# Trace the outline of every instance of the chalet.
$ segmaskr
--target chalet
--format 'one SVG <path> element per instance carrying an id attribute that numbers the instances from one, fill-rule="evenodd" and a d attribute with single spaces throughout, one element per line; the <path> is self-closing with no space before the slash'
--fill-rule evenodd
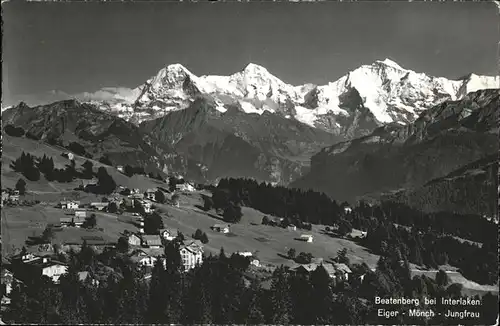
<path id="1" fill-rule="evenodd" d="M 15 194 L 15 193 L 10 195 L 8 200 L 10 201 L 8 202 L 15 203 L 19 203 L 20 197 L 19 193 Z"/>
<path id="2" fill-rule="evenodd" d="M 222 233 L 229 233 L 230 231 L 230 226 L 228 225 L 216 224 L 214 225 L 210 228 L 214 231 Z"/>
<path id="3" fill-rule="evenodd" d="M 90 208 L 101 211 L 108 207 L 109 203 L 110 202 L 94 202 L 89 205 L 90 207 Z"/>
<path id="4" fill-rule="evenodd" d="M 313 242 L 313 236 L 311 235 L 306 235 L 304 234 L 300 236 L 300 238 L 301 240 L 306 242 L 311 243 Z"/>
<path id="5" fill-rule="evenodd" d="M 325 263 L 327 264 L 321 264 L 321 265 L 325 270 L 331 279 L 336 279 L 336 272 L 337 272 L 333 265 L 329 263 Z"/>
<path id="6" fill-rule="evenodd" d="M 80 204 L 80 201 L 62 201 L 60 202 L 60 206 L 62 209 L 75 210 L 73 209 L 78 209 Z"/>
<path id="7" fill-rule="evenodd" d="M 87 216 L 87 211 L 85 210 L 74 210 L 74 214 L 75 218 L 81 218 L 85 219 Z"/>
<path id="8" fill-rule="evenodd" d="M 194 186 L 192 184 L 188 183 L 184 183 L 180 184 L 176 184 L 176 190 L 181 191 L 188 192 L 192 192 L 196 190 Z"/>
<path id="9" fill-rule="evenodd" d="M 162 243 L 161 239 L 159 235 L 143 235 L 141 238 L 141 245 L 145 247 L 152 248 L 160 248 L 162 247 Z"/>
<path id="10" fill-rule="evenodd" d="M 303 264 L 290 269 L 296 273 L 308 274 L 313 271 L 315 271 L 318 266 L 318 264 L 314 263 L 311 263 L 307 264 Z"/>
<path id="11" fill-rule="evenodd" d="M 352 212 L 352 208 L 347 206 L 345 207 L 344 208 L 344 213 L 347 214 L 351 213 Z"/>
<path id="12" fill-rule="evenodd" d="M 141 238 L 135 234 L 130 234 L 128 237 L 128 241 L 129 245 L 136 246 L 140 246 L 141 244 Z"/>
<path id="13" fill-rule="evenodd" d="M 156 190 L 154 189 L 147 189 L 145 193 L 144 192 L 144 197 L 149 200 L 154 201 L 156 201 Z"/>
<path id="14" fill-rule="evenodd" d="M 184 270 L 187 271 L 193 268 L 198 265 L 202 265 L 202 260 L 203 250 L 202 246 L 194 241 L 187 244 L 183 244 L 180 248 L 180 253 Z"/>
<path id="15" fill-rule="evenodd" d="M 234 252 L 238 255 L 246 257 L 252 257 L 253 255 L 252 253 L 247 251 L 248 252 Z"/>
<path id="16" fill-rule="evenodd" d="M 73 221 L 73 217 L 69 217 L 65 216 L 67 217 L 61 217 L 60 219 L 60 223 L 62 227 L 66 227 L 72 225 Z"/>
<path id="17" fill-rule="evenodd" d="M 77 215 L 76 213 L 74 217 L 72 217 L 72 224 L 73 224 L 77 227 L 81 227 L 84 223 L 86 219 L 86 213 L 84 211 L 83 213 L 80 211 L 76 211 L 75 213 L 79 212 Z M 85 214 L 83 214 L 84 212 Z"/>
<path id="18" fill-rule="evenodd" d="M 338 278 L 339 276 L 341 280 L 347 281 L 349 277 L 349 273 L 350 275 L 352 272 L 348 266 L 346 264 L 342 263 L 334 263 L 334 267 L 337 272 Z"/>
<path id="19" fill-rule="evenodd" d="M 175 229 L 161 229 L 160 232 L 160 236 L 164 239 L 168 241 L 170 241 L 174 240 L 177 236 L 178 235 L 178 231 Z"/>
<path id="20" fill-rule="evenodd" d="M 67 265 L 61 262 L 49 259 L 44 257 L 42 259 L 28 263 L 32 271 L 38 274 L 44 275 L 52 279 L 53 283 L 58 283 L 60 276 L 66 273 L 68 269 Z"/>
<path id="21" fill-rule="evenodd" d="M 140 266 L 153 267 L 159 256 L 165 266 L 166 262 L 165 257 L 161 257 L 164 253 L 162 249 L 141 249 L 132 253 L 131 257 L 130 255 L 131 260 L 139 264 Z"/>
<path id="22" fill-rule="evenodd" d="M 297 229 L 297 227 L 295 225 L 291 224 L 287 226 L 287 229 L 292 231 L 296 231 Z"/>

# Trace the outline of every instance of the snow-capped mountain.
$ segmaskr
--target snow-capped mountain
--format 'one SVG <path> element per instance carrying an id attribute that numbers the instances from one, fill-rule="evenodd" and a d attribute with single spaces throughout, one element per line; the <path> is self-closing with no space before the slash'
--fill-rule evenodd
<path id="1" fill-rule="evenodd" d="M 393 61 L 386 59 L 369 65 L 364 65 L 348 73 L 336 81 L 320 86 L 309 84 L 294 86 L 284 82 L 272 74 L 264 67 L 250 63 L 243 70 L 229 76 L 197 76 L 180 64 L 170 64 L 132 92 L 138 95 L 135 101 L 120 100 L 114 103 L 100 103 L 101 108 L 136 122 L 153 119 L 174 111 L 185 109 L 198 97 L 209 97 L 217 103 L 216 109 L 223 113 L 230 107 L 236 107 L 243 112 L 261 114 L 266 111 L 278 114 L 291 119 L 338 134 L 356 132 L 352 130 L 352 125 L 396 123 L 405 124 L 413 122 L 421 112 L 446 100 L 459 100 L 468 93 L 481 89 L 500 88 L 500 78 L 471 74 L 460 80 L 452 80 L 441 77 L 434 77 L 403 68 Z"/>

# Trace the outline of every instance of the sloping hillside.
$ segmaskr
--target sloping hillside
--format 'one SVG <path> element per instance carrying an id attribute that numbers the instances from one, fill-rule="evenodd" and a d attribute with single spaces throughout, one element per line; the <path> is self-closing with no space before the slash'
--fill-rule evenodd
<path id="1" fill-rule="evenodd" d="M 498 119 L 497 110 L 500 105 L 498 90 L 484 90 L 468 94 L 463 100 L 446 102 L 425 112 L 413 123 L 407 126 L 389 125 L 377 129 L 368 136 L 337 144 L 324 149 L 312 158 L 310 173 L 293 183 L 292 187 L 310 188 L 324 192 L 336 199 L 352 201 L 366 194 L 378 194 L 387 191 L 418 187 L 433 179 L 442 177 L 470 163 L 483 158 L 498 151 Z"/>
<path id="2" fill-rule="evenodd" d="M 54 162 L 55 168 L 63 168 L 70 163 L 68 159 L 60 155 L 68 150 L 58 146 L 52 146 L 40 141 L 19 137 L 12 137 L 4 134 L 3 138 L 1 178 L 2 188 L 14 188 L 16 182 L 22 175 L 14 171 L 10 168 L 10 164 L 19 157 L 23 151 L 39 157 L 46 155 L 53 158 Z M 83 163 L 87 160 L 92 162 L 95 170 L 102 166 L 106 168 L 117 184 L 132 188 L 136 187 L 142 189 L 153 188 L 160 184 L 164 186 L 163 182 L 140 175 L 135 175 L 129 178 L 114 168 L 103 164 L 95 160 L 77 155 L 74 156 L 76 167 L 80 168 Z M 82 180 L 77 180 L 67 183 L 49 182 L 42 176 L 39 181 L 33 182 L 26 179 L 28 191 L 34 191 L 39 194 L 49 193 L 70 192 L 80 184 Z"/>
<path id="3" fill-rule="evenodd" d="M 450 173 L 444 177 L 439 178 L 429 181 L 424 185 L 415 189 L 411 189 L 392 194 L 383 195 L 382 199 L 401 202 L 413 207 L 417 207 L 427 212 L 448 211 L 464 214 L 478 214 L 485 215 L 489 217 L 497 215 L 497 195 L 498 154 L 493 154 L 483 159 L 476 161 Z"/>
<path id="4" fill-rule="evenodd" d="M 160 150 L 168 152 L 168 148 L 156 143 L 134 125 L 120 118 L 106 114 L 89 104 L 83 104 L 73 100 L 69 100 L 31 108 L 22 103 L 18 106 L 2 112 L 2 126 L 11 125 L 23 128 L 30 137 L 52 143 L 66 146 L 73 141 L 82 145 L 90 156 L 97 160 L 105 154 L 113 164 L 120 165 L 142 166 L 151 171 L 161 171 L 167 163 L 162 157 Z"/>

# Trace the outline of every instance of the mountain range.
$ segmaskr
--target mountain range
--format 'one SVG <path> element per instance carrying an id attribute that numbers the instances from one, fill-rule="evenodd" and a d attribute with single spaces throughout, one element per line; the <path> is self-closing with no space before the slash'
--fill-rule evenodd
<path id="1" fill-rule="evenodd" d="M 406 124 L 414 121 L 421 112 L 446 100 L 458 100 L 468 93 L 479 89 L 498 88 L 499 78 L 470 74 L 458 80 L 451 80 L 441 77 L 434 77 L 403 68 L 393 61 L 386 59 L 367 65 L 363 65 L 338 79 L 325 85 L 306 84 L 295 86 L 286 83 L 272 74 L 264 67 L 251 63 L 242 70 L 229 76 L 197 76 L 180 64 L 171 64 L 162 69 L 143 84 L 127 92 L 122 89 L 114 95 L 112 101 L 93 101 L 99 108 L 136 123 L 161 117 L 173 111 L 185 109 L 200 96 L 211 98 L 215 103 L 215 109 L 223 113 L 230 107 L 237 107 L 241 112 L 262 114 L 267 111 L 289 119 L 294 119 L 310 126 L 341 136 L 350 138 L 368 134 L 376 127 L 391 122 Z M 110 92 L 109 88 L 100 92 Z"/>
<path id="2" fill-rule="evenodd" d="M 242 70 L 229 76 L 197 76 L 180 64 L 172 64 L 165 67 L 141 85 L 133 89 L 121 88 L 105 88 L 97 92 L 78 94 L 78 101 L 64 101 L 30 108 L 23 103 L 2 112 L 2 124 L 19 125 L 40 139 L 56 138 L 63 143 L 78 141 L 93 155 L 107 155 L 114 164 L 144 166 L 151 170 L 180 173 L 195 181 L 212 182 L 222 177 L 248 177 L 263 181 L 323 191 L 337 199 L 353 200 L 364 195 L 419 187 L 433 179 L 443 177 L 452 171 L 492 153 L 494 145 L 492 141 L 498 132 L 492 125 L 493 108 L 498 106 L 499 78 L 470 74 L 457 80 L 435 77 L 403 68 L 393 61 L 386 59 L 359 67 L 327 85 L 290 85 L 275 76 L 262 66 L 250 63 Z M 453 147 L 457 144 L 460 152 L 454 154 Z"/>

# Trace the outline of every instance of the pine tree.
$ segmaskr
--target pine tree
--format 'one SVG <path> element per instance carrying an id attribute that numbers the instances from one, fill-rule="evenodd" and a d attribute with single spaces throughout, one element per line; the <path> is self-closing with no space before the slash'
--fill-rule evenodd
<path id="1" fill-rule="evenodd" d="M 92 179 L 93 175 L 93 164 L 91 161 L 87 160 L 82 164 L 83 171 L 82 172 L 82 178 L 85 179 Z"/>
<path id="2" fill-rule="evenodd" d="M 212 321 L 211 309 L 212 311 L 211 303 L 210 292 L 205 279 L 205 270 L 207 269 L 202 267 L 196 271 L 191 283 L 186 299 L 184 307 L 184 322 L 190 324 L 210 324 Z"/>
<path id="3" fill-rule="evenodd" d="M 448 275 L 444 271 L 440 269 L 436 275 L 436 281 L 437 285 L 442 286 L 444 287 L 448 285 L 449 281 Z"/>
<path id="4" fill-rule="evenodd" d="M 24 195 L 26 191 L 26 183 L 24 179 L 20 178 L 17 182 L 15 186 L 16 190 L 18 190 L 20 195 Z"/>
<path id="5" fill-rule="evenodd" d="M 330 285 L 330 278 L 328 274 L 322 265 L 317 268 L 311 274 L 311 283 L 312 287 L 311 304 L 313 311 L 311 315 L 315 318 L 311 323 L 318 324 L 327 324 L 331 323 L 332 308 L 333 302 L 333 296 Z"/>
<path id="6" fill-rule="evenodd" d="M 260 304 L 259 296 L 260 292 L 260 284 L 256 279 L 252 284 L 249 290 L 250 300 L 249 298 L 249 303 L 247 308 L 245 324 L 251 324 L 256 325 L 263 324 L 265 320 Z"/>
<path id="7" fill-rule="evenodd" d="M 271 285 L 271 299 L 273 310 L 271 318 L 271 322 L 274 324 L 279 324 L 281 325 L 288 324 L 291 318 L 290 303 L 289 283 L 288 282 L 287 273 L 284 267 L 280 265 L 273 274 L 273 279 Z"/>

